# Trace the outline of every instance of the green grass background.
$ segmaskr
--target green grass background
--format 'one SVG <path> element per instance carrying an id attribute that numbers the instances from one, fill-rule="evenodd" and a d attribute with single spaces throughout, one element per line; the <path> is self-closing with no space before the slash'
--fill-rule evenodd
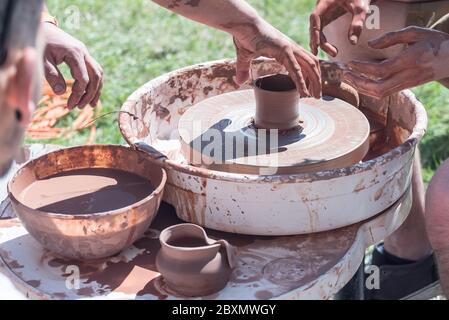
<path id="1" fill-rule="evenodd" d="M 62 28 L 85 43 L 94 57 L 101 63 L 105 72 L 105 82 L 101 100 L 104 107 L 103 112 L 118 110 L 126 98 L 136 89 L 154 77 L 178 68 L 201 62 L 231 57 L 235 55 L 231 37 L 226 34 L 196 23 L 171 13 L 148 0 L 47 0 L 50 11 L 59 19 Z M 449 91 L 435 82 L 413 90 L 427 108 L 429 116 L 429 130 L 421 146 L 424 168 L 425 180 L 429 180 L 440 163 L 449 156 Z M 314 6 L 315 0 L 250 0 L 263 17 L 297 42 L 308 48 L 308 17 Z M 116 114 L 99 120 L 96 143 L 123 143 L 118 127 Z M 87 140 L 88 130 L 66 139 L 45 141 L 67 145 L 83 144 Z M 65 75 L 68 69 L 64 68 Z"/>

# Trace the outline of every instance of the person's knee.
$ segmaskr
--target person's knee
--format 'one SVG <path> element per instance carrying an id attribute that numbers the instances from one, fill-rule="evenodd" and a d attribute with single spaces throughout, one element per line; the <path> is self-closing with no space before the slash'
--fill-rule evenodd
<path id="1" fill-rule="evenodd" d="M 425 208 L 426 214 L 426 221 L 429 238 L 434 249 L 436 250 L 449 248 L 449 160 L 446 160 L 437 171 L 428 188 L 426 196 L 426 204 Z"/>

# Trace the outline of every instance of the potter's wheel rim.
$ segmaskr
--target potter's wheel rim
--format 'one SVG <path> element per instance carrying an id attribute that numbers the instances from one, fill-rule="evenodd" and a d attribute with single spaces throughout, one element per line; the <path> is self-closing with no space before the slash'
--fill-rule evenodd
<path id="1" fill-rule="evenodd" d="M 417 145 L 425 133 L 426 129 L 422 129 L 413 132 L 411 136 L 401 145 L 382 155 L 370 160 L 347 167 L 336 169 L 319 171 L 311 173 L 282 174 L 266 176 L 234 173 L 212 170 L 181 163 L 167 158 L 153 157 L 149 155 L 154 161 L 158 162 L 160 166 L 166 170 L 175 170 L 185 174 L 189 174 L 203 178 L 218 180 L 229 182 L 252 183 L 257 182 L 282 183 L 283 184 L 305 182 L 321 180 L 326 180 L 335 178 L 339 178 L 369 171 L 381 166 L 408 152 Z M 130 146 L 134 146 L 141 141 L 136 138 L 127 137 L 122 131 L 124 138 Z"/>
<path id="2" fill-rule="evenodd" d="M 15 178 L 20 175 L 21 171 L 27 167 L 32 165 L 41 159 L 51 154 L 56 154 L 69 151 L 81 149 L 111 148 L 119 148 L 125 150 L 135 150 L 127 146 L 107 144 L 94 144 L 96 145 L 78 146 L 58 149 L 45 154 L 25 163 L 14 175 L 12 179 L 8 183 L 7 187 L 8 191 L 8 195 L 11 200 L 22 207 L 32 211 L 36 214 L 58 220 L 86 220 L 103 217 L 111 217 L 125 213 L 152 201 L 163 192 L 167 181 L 167 174 L 165 169 L 161 168 L 162 177 L 161 182 L 158 186 L 154 188 L 154 191 L 143 199 L 126 207 L 103 212 L 88 214 L 67 214 L 47 212 L 37 209 L 33 209 L 24 204 L 24 203 L 15 197 L 11 189 L 12 184 L 15 182 Z M 147 159 L 152 162 L 157 166 L 153 159 Z"/>
<path id="3" fill-rule="evenodd" d="M 378 157 L 362 163 L 339 169 L 327 170 L 311 173 L 303 173 L 283 175 L 262 176 L 215 171 L 177 162 L 167 158 L 158 158 L 154 156 L 152 158 L 160 164 L 165 170 L 175 170 L 183 173 L 190 174 L 204 178 L 226 181 L 230 182 L 251 183 L 257 182 L 282 183 L 284 184 L 338 178 L 352 175 L 372 170 L 408 152 L 416 146 L 422 138 L 426 131 L 428 119 L 424 106 L 416 98 L 410 90 L 404 90 L 397 94 L 403 95 L 414 103 L 416 116 L 416 123 L 411 134 L 407 140 L 399 146 L 384 154 Z M 235 65 L 235 59 L 224 59 L 194 65 L 179 69 L 160 76 L 148 82 L 137 90 L 126 100 L 122 106 L 121 111 L 133 113 L 132 107 L 147 93 L 151 91 L 151 89 L 168 81 L 169 79 L 179 77 L 180 74 L 221 65 Z M 134 136 L 128 124 L 131 117 L 129 114 L 121 112 L 118 117 L 119 126 L 121 133 L 125 140 L 129 145 L 134 146 L 141 141 L 138 137 Z M 260 58 L 253 61 L 253 64 L 276 64 L 272 59 Z M 245 86 L 241 89 L 249 89 L 249 86 Z"/>

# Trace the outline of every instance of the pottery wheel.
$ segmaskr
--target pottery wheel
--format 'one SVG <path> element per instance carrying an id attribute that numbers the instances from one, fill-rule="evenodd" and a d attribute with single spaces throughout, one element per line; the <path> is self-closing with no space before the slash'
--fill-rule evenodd
<path id="1" fill-rule="evenodd" d="M 254 125 L 253 120 L 256 108 L 253 90 L 245 90 L 227 93 L 207 99 L 193 106 L 181 117 L 178 127 L 184 156 L 190 164 L 214 170 L 239 173 L 268 175 L 273 174 L 287 174 L 311 172 L 345 167 L 360 162 L 368 152 L 370 125 L 364 114 L 353 106 L 337 98 L 325 97 L 320 100 L 309 98 L 300 100 L 300 121 L 297 127 L 286 131 L 270 130 L 258 130 Z"/>

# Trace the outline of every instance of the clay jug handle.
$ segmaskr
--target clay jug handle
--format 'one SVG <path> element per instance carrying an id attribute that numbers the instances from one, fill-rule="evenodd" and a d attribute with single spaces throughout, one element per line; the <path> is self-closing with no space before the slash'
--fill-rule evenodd
<path id="1" fill-rule="evenodd" d="M 219 240 L 215 242 L 219 244 L 225 249 L 228 263 L 231 268 L 235 268 L 237 265 L 237 248 L 228 243 L 226 240 Z"/>

